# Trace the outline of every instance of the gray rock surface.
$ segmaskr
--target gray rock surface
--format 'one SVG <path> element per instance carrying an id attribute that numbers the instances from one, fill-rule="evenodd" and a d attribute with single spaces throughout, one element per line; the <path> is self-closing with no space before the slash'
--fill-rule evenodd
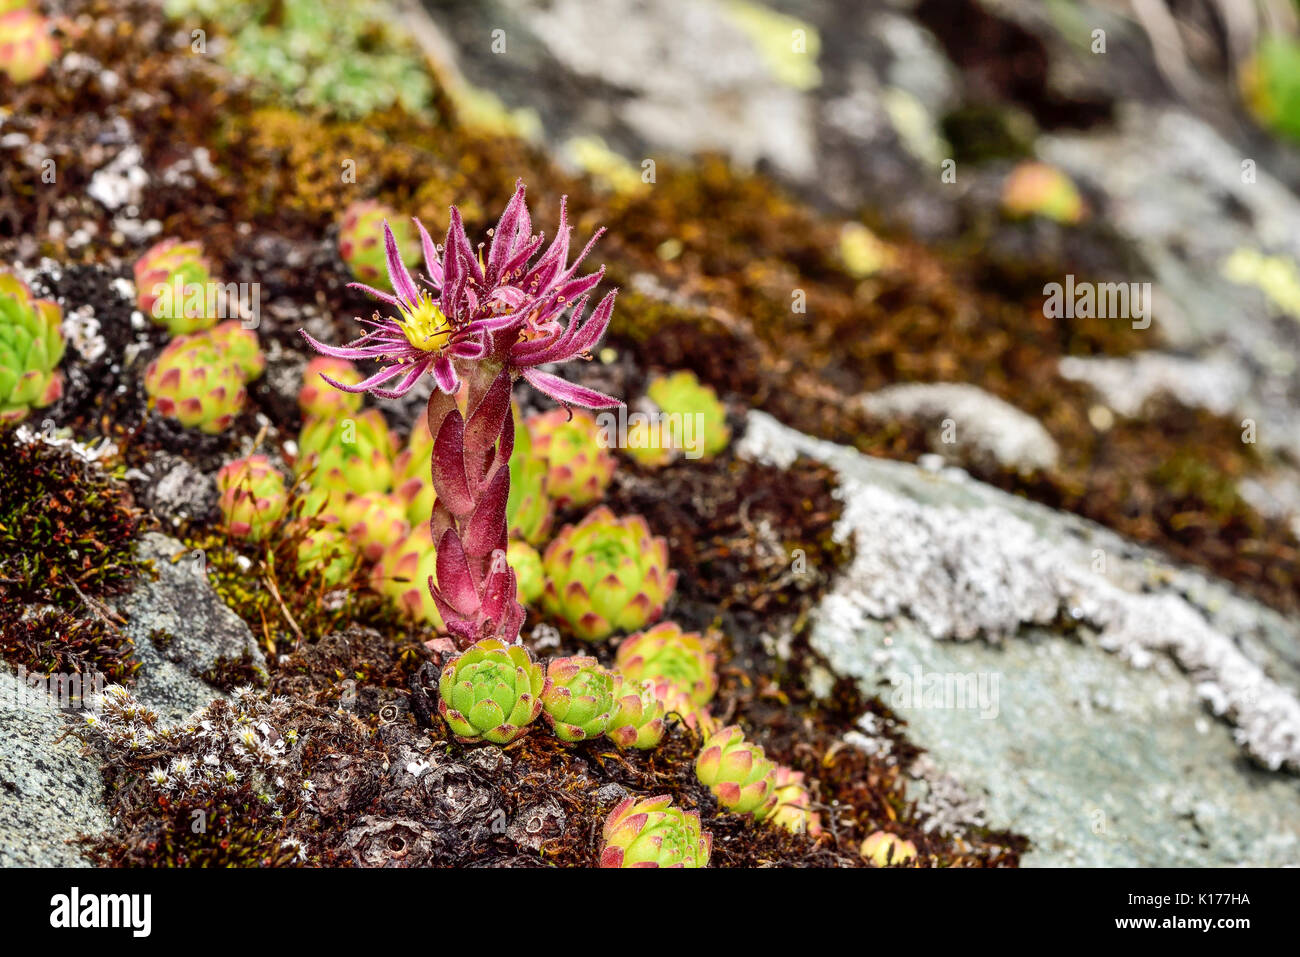
<path id="1" fill-rule="evenodd" d="M 1026 471 L 1051 468 L 1057 463 L 1058 449 L 1050 434 L 1036 419 L 1012 405 L 975 386 L 963 383 L 900 383 L 860 396 L 858 400 L 867 413 L 877 418 L 912 422 L 927 430 L 930 450 L 956 462 L 981 461 Z"/>
<path id="2" fill-rule="evenodd" d="M 855 677 L 868 693 L 879 694 L 909 722 L 909 735 L 941 769 L 982 800 L 991 826 L 1021 831 L 1035 843 L 1026 865 L 1179 865 L 1300 863 L 1300 778 L 1274 768 L 1300 769 L 1300 634 L 1297 625 L 1194 571 L 1183 569 L 1084 520 L 999 492 L 951 468 L 937 474 L 805 437 L 760 413 L 751 413 L 740 454 L 787 464 L 802 452 L 839 470 L 846 509 L 837 534 L 853 540 L 855 557 L 815 615 L 811 642 L 837 672 Z"/>
<path id="3" fill-rule="evenodd" d="M 138 698 L 161 713 L 164 718 L 174 720 L 210 703 L 220 693 L 197 677 L 223 658 L 238 659 L 247 654 L 257 666 L 265 667 L 265 659 L 247 625 L 223 603 L 207 581 L 205 559 L 187 550 L 181 542 L 155 532 L 142 536 L 138 554 L 153 561 L 159 577 L 156 581 L 143 580 L 119 602 L 118 611 L 129 621 L 125 629 L 134 642 L 141 665 L 134 692 Z M 161 647 L 150 637 L 158 630 L 170 636 Z"/>
<path id="4" fill-rule="evenodd" d="M 0 867 L 29 866 L 46 867 L 83 866 L 87 864 L 79 848 L 67 843 L 79 835 L 103 832 L 110 825 L 103 801 L 98 759 L 81 755 L 81 744 L 74 738 L 60 738 L 67 726 L 65 713 L 49 705 L 43 695 L 31 694 L 7 667 L 0 669 L 0 787 L 0 808 Z"/>

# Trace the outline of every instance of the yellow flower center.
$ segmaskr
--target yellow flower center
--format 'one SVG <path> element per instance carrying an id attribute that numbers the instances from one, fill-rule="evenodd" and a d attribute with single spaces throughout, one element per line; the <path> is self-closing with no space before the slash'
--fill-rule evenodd
<path id="1" fill-rule="evenodd" d="M 424 351 L 439 351 L 453 332 L 451 323 L 439 307 L 427 293 L 421 292 L 417 303 L 413 309 L 403 304 L 402 309 L 404 315 L 396 320 L 411 346 Z"/>

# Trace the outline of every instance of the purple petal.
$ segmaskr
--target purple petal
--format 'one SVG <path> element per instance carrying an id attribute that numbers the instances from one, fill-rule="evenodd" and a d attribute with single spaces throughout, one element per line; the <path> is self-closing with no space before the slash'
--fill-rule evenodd
<path id="1" fill-rule="evenodd" d="M 487 275 L 494 284 L 501 274 L 500 269 L 513 250 L 516 241 L 521 211 L 524 207 L 525 187 L 522 180 L 517 180 L 515 191 L 503 212 L 493 233 L 488 256 Z"/>
<path id="2" fill-rule="evenodd" d="M 422 248 L 429 280 L 431 285 L 437 289 L 441 289 L 443 282 L 443 267 L 438 258 L 436 248 L 429 234 L 418 218 L 414 220 L 421 238 Z"/>
<path id="3" fill-rule="evenodd" d="M 390 282 L 399 300 L 409 304 L 415 304 L 419 298 L 418 291 L 410 274 L 402 260 L 392 232 L 385 219 L 384 224 L 385 248 L 387 266 Z"/>
<path id="4" fill-rule="evenodd" d="M 356 282 L 348 283 L 348 288 L 357 289 L 362 291 L 368 295 L 395 306 L 399 305 L 398 299 L 387 293 L 362 283 Z"/>
<path id="5" fill-rule="evenodd" d="M 451 360 L 445 356 L 440 356 L 433 364 L 432 369 L 435 381 L 440 390 L 448 394 L 455 394 L 459 386 L 459 379 Z"/>
<path id="6" fill-rule="evenodd" d="M 336 381 L 324 373 L 320 373 L 322 379 L 338 390 L 354 394 L 368 391 L 377 385 L 394 377 L 405 368 L 401 365 L 395 364 L 384 368 L 372 376 L 354 385 L 348 385 Z"/>
<path id="7" fill-rule="evenodd" d="M 597 391 L 571 383 L 554 375 L 533 369 L 528 369 L 523 372 L 523 377 L 536 388 L 562 404 L 567 405 L 573 404 L 593 409 L 618 407 L 624 404 L 621 401 Z"/>
<path id="8" fill-rule="evenodd" d="M 324 344 L 315 339 L 303 329 L 298 331 L 316 351 L 324 355 L 336 358 L 349 359 L 372 359 L 379 358 L 373 350 L 355 346 L 345 346 L 341 347 Z"/>

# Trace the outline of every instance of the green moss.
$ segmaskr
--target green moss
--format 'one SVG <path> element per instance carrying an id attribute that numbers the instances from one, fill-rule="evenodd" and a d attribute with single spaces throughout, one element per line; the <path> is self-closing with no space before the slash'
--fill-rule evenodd
<path id="1" fill-rule="evenodd" d="M 0 431 L 0 602 L 50 603 L 65 608 L 84 607 L 85 597 L 100 598 L 117 592 L 142 569 L 133 553 L 133 543 L 142 525 L 142 514 L 132 506 L 126 488 L 68 450 L 39 441 L 21 442 L 13 430 Z"/>

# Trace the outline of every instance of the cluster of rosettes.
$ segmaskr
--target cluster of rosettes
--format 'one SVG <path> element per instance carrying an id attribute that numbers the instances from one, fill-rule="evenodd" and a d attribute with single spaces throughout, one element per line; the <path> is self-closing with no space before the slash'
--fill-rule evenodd
<path id="1" fill-rule="evenodd" d="M 579 524 L 566 526 L 547 547 L 542 560 L 547 580 L 541 601 L 545 612 L 566 622 L 576 636 L 585 641 L 599 641 L 619 631 L 632 631 L 657 620 L 676 586 L 677 574 L 669 569 L 667 544 L 664 538 L 652 536 L 644 519 L 638 516 L 619 519 L 603 505 L 590 512 Z"/>
<path id="2" fill-rule="evenodd" d="M 372 492 L 388 492 L 393 486 L 393 464 L 396 442 L 382 414 L 377 409 L 369 409 L 340 418 L 331 417 L 313 418 L 305 422 L 298 440 L 299 454 L 294 466 L 298 477 L 308 476 L 313 488 L 324 488 L 333 492 L 362 494 Z"/>
<path id="3" fill-rule="evenodd" d="M 156 324 L 167 328 L 172 335 L 190 334 L 211 328 L 220 318 L 214 302 L 210 303 L 208 293 L 213 287 L 210 264 L 203 254 L 202 244 L 197 241 L 184 242 L 168 237 L 146 251 L 134 265 L 134 276 L 139 310 Z"/>
<path id="4" fill-rule="evenodd" d="M 638 800 L 632 797 L 626 798 L 608 816 L 602 833 L 603 845 L 600 860 L 601 868 L 644 867 L 667 867 L 702 868 L 708 865 L 712 848 L 712 834 L 702 831 L 699 812 L 685 811 L 673 806 L 671 795 L 659 795 Z"/>
<path id="5" fill-rule="evenodd" d="M 35 11 L 24 7 L 13 8 L 13 3 L 0 4 L 0 57 L 0 72 L 7 74 L 14 83 L 22 84 L 40 77 L 59 54 L 58 45 L 51 35 L 51 28 L 48 20 Z"/>
<path id="6" fill-rule="evenodd" d="M 716 730 L 716 724 L 707 707 L 717 689 L 716 654 L 713 650 L 713 642 L 696 633 L 685 632 L 673 622 L 663 622 L 645 631 L 630 635 L 620 643 L 616 651 L 615 668 L 629 681 L 643 683 L 648 691 L 659 703 L 668 718 L 681 722 L 698 734 L 708 736 Z"/>
<path id="7" fill-rule="evenodd" d="M 62 317 L 60 308 L 52 301 L 34 298 L 28 286 L 11 273 L 0 273 L 0 423 L 20 421 L 34 408 L 43 407 L 57 400 L 62 393 L 62 378 L 57 368 L 65 350 L 65 340 L 60 328 Z"/>
<path id="8" fill-rule="evenodd" d="M 764 820 L 777 805 L 775 766 L 766 756 L 762 747 L 746 741 L 742 729 L 733 725 L 719 730 L 706 741 L 695 762 L 696 777 L 712 791 L 721 806 L 735 814 L 752 814 L 756 820 Z"/>
<path id="9" fill-rule="evenodd" d="M 232 319 L 206 331 L 175 337 L 145 370 L 144 385 L 153 405 L 160 414 L 210 434 L 217 434 L 229 427 L 243 408 L 247 397 L 245 385 L 260 376 L 266 365 L 255 334 Z"/>

